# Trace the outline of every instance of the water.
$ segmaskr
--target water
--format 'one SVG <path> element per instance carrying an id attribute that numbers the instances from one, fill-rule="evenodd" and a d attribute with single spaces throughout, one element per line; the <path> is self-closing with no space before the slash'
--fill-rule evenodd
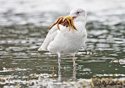
<path id="1" fill-rule="evenodd" d="M 62 88 L 61 87 L 73 88 L 76 82 L 81 79 L 85 79 L 89 81 L 92 77 L 107 78 L 124 79 L 125 77 L 125 18 L 125 0 L 97 0 L 91 1 L 83 0 L 73 1 L 71 2 L 70 0 L 67 2 L 66 0 L 62 1 L 54 0 L 55 1 L 48 0 L 44 1 L 38 0 L 20 0 L 16 1 L 16 0 L 9 1 L 1 0 L 0 3 L 0 62 L 0 87 L 9 88 L 18 88 L 16 87 L 24 88 L 28 87 L 33 88 L 39 87 L 46 88 L 43 86 L 48 86 L 48 88 Z M 49 30 L 48 28 L 58 17 L 62 16 L 66 16 L 71 9 L 78 6 L 86 9 L 88 13 L 88 22 L 86 26 L 88 33 L 87 46 L 86 50 L 80 49 L 76 56 L 77 60 L 76 61 L 76 68 L 73 68 L 72 63 L 72 56 L 68 55 L 63 55 L 61 59 L 62 59 L 61 66 L 61 74 L 62 82 L 58 82 L 59 78 L 58 70 L 57 55 L 49 53 L 44 51 L 39 53 L 37 50 L 42 43 L 46 35 Z M 74 77 L 76 77 L 77 81 L 74 81 Z M 75 74 L 73 70 L 77 70 Z M 117 4 L 115 6 L 113 2 Z M 55 67 L 55 69 L 52 68 Z"/>

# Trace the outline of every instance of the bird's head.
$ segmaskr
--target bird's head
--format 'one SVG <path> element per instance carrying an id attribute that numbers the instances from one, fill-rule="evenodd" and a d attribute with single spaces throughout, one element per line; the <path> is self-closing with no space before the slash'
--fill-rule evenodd
<path id="1" fill-rule="evenodd" d="M 69 16 L 73 18 L 74 21 L 79 21 L 86 22 L 86 13 L 83 9 L 79 8 L 74 8 L 76 9 L 71 10 Z"/>

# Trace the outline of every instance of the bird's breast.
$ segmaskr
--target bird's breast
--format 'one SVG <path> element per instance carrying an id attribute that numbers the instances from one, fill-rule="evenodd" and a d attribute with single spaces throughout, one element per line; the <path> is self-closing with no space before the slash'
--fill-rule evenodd
<path id="1" fill-rule="evenodd" d="M 74 40 L 82 38 L 88 35 L 87 34 L 85 27 L 82 23 L 74 23 L 75 27 L 76 25 L 77 31 L 75 29 L 74 32 L 72 27 L 69 32 L 69 28 L 67 27 L 61 26 L 61 31 L 60 31 L 63 35 L 64 37 L 70 40 Z"/>

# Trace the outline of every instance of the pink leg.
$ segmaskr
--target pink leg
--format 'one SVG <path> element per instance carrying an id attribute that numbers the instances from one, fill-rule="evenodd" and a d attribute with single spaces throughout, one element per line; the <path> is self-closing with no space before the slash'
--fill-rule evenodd
<path id="1" fill-rule="evenodd" d="M 60 75 L 61 72 L 61 64 L 60 66 L 61 60 L 59 56 L 58 58 L 58 72 L 60 76 L 61 74 Z"/>
<path id="2" fill-rule="evenodd" d="M 73 79 L 76 79 L 76 67 L 73 67 Z"/>
<path id="3" fill-rule="evenodd" d="M 56 53 L 58 54 L 58 64 L 60 67 L 61 59 L 61 54 L 60 53 Z"/>
<path id="4" fill-rule="evenodd" d="M 61 60 L 61 54 L 60 53 L 56 53 L 58 54 L 58 81 L 61 81 L 61 64 L 60 66 Z"/>
<path id="5" fill-rule="evenodd" d="M 73 57 L 73 67 L 75 67 L 75 54 Z"/>
<path id="6" fill-rule="evenodd" d="M 73 78 L 76 79 L 76 69 L 75 58 L 75 54 L 73 57 Z"/>

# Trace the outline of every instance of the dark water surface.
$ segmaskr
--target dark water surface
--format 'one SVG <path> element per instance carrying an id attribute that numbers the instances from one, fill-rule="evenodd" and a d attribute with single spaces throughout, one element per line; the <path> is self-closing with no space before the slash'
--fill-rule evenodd
<path id="1" fill-rule="evenodd" d="M 39 48 L 43 41 L 46 35 L 49 30 L 48 28 L 58 17 L 62 15 L 64 16 L 68 14 L 69 13 L 65 13 L 61 14 L 59 13 L 55 14 L 54 12 L 35 13 L 33 14 L 25 13 L 20 14 L 15 13 L 10 10 L 7 11 L 9 12 L 1 12 L 0 19 L 1 19 L 0 24 L 0 87 L 9 88 L 24 88 L 28 87 L 33 88 L 40 88 L 40 86 L 46 86 L 46 82 L 50 86 L 51 82 L 55 81 L 56 83 L 58 76 L 58 70 L 57 55 L 52 54 L 48 52 L 42 51 L 44 52 L 38 52 L 37 49 Z M 109 78 L 125 78 L 125 14 L 117 14 L 98 16 L 98 15 L 91 12 L 88 12 L 88 22 L 86 26 L 88 33 L 87 46 L 86 50 L 80 49 L 78 53 L 76 55 L 76 75 L 75 75 L 77 79 L 90 79 L 94 77 Z M 73 70 L 72 56 L 68 55 L 63 55 L 61 59 L 61 77 L 65 85 L 70 80 L 72 80 L 72 76 L 74 75 Z M 46 87 L 49 88 L 64 88 L 62 87 L 58 87 L 58 84 L 56 87 Z M 69 88 L 73 88 L 72 85 L 71 85 L 67 87 Z M 54 80 L 50 79 L 48 78 L 54 78 Z M 71 84 L 72 84 L 73 84 L 73 80 Z M 52 68 L 55 67 L 55 69 Z"/>

